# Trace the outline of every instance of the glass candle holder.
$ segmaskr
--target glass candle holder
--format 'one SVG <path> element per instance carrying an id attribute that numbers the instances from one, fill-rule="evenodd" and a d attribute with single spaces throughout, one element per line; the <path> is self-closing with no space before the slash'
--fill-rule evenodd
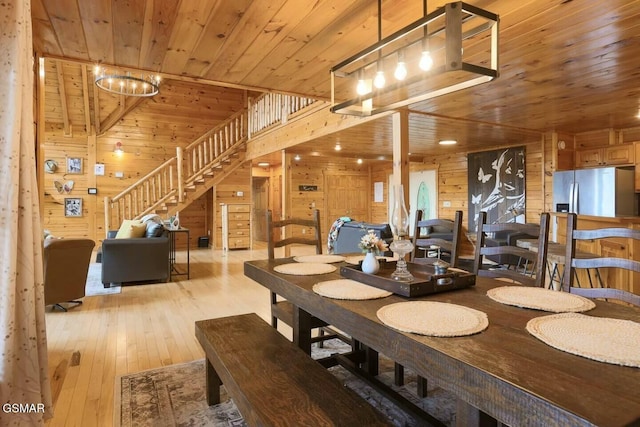
<path id="1" fill-rule="evenodd" d="M 409 224 L 410 226 L 409 215 L 405 203 L 403 185 L 395 186 L 395 193 L 394 208 L 392 213 L 391 224 L 392 230 L 394 234 L 394 240 L 389 247 L 398 257 L 395 271 L 391 274 L 391 278 L 397 281 L 409 282 L 415 279 L 408 270 L 405 256 L 412 251 L 414 246 L 409 237 Z"/>

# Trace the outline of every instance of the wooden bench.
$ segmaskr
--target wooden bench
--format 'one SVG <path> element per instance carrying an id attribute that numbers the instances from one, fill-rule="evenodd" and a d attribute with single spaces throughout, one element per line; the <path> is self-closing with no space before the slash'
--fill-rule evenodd
<path id="1" fill-rule="evenodd" d="M 220 385 L 224 384 L 229 395 L 234 401 L 248 425 L 258 426 L 301 425 L 318 426 L 341 425 L 347 426 L 364 425 L 390 425 L 390 421 L 354 392 L 346 387 L 320 364 L 288 340 L 255 314 L 248 314 L 198 321 L 195 325 L 195 334 L 206 354 L 207 363 L 206 384 L 208 405 L 220 403 Z"/>

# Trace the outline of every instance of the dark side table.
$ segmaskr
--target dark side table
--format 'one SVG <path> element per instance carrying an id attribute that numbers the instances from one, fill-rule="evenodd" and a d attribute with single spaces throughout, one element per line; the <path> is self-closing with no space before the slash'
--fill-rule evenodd
<path id="1" fill-rule="evenodd" d="M 175 229 L 169 229 L 169 245 L 170 243 L 169 252 L 170 274 L 170 280 L 172 280 L 174 276 L 186 275 L 188 280 L 190 277 L 190 233 L 188 228 L 182 228 Z M 176 237 L 177 233 L 186 233 L 187 237 L 187 267 L 186 272 L 181 272 L 177 269 L 175 265 L 176 257 Z"/>

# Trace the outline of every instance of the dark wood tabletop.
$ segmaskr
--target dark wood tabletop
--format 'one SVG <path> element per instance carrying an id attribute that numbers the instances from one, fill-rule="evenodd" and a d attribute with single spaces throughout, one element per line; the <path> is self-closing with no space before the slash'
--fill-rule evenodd
<path id="1" fill-rule="evenodd" d="M 478 278 L 475 287 L 410 299 L 396 295 L 381 299 L 361 301 L 337 300 L 323 297 L 313 292 L 311 287 L 317 282 L 340 278 L 340 263 L 335 273 L 311 276 L 297 276 L 281 274 L 273 271 L 275 265 L 293 261 L 289 259 L 246 261 L 244 267 L 245 275 L 287 299 L 305 311 L 324 320 L 356 338 L 363 343 L 456 394 L 468 407 L 465 411 L 478 409 L 508 425 L 617 426 L 640 425 L 640 369 L 598 362 L 554 349 L 529 334 L 524 327 L 530 319 L 551 313 L 499 304 L 486 296 L 486 290 L 506 284 L 490 278 Z M 489 327 L 481 333 L 465 337 L 447 338 L 430 337 L 396 331 L 381 323 L 376 316 L 377 310 L 385 305 L 410 300 L 423 300 L 453 303 L 483 311 L 488 315 Z M 596 308 L 587 315 L 627 319 L 640 322 L 640 309 L 597 301 Z M 459 414 L 458 423 L 468 422 L 469 414 Z"/>

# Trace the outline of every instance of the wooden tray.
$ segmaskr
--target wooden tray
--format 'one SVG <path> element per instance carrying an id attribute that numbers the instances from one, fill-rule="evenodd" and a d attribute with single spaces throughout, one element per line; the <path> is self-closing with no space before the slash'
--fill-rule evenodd
<path id="1" fill-rule="evenodd" d="M 434 266 L 422 264 L 407 263 L 409 270 L 415 278 L 412 282 L 402 282 L 396 281 L 390 277 L 396 267 L 396 262 L 384 262 L 380 261 L 380 271 L 374 275 L 362 272 L 360 266 L 342 266 L 340 272 L 343 277 L 351 279 L 406 297 L 414 297 L 459 289 L 475 285 L 476 275 L 470 273 L 457 271 L 439 275 L 435 274 Z"/>

